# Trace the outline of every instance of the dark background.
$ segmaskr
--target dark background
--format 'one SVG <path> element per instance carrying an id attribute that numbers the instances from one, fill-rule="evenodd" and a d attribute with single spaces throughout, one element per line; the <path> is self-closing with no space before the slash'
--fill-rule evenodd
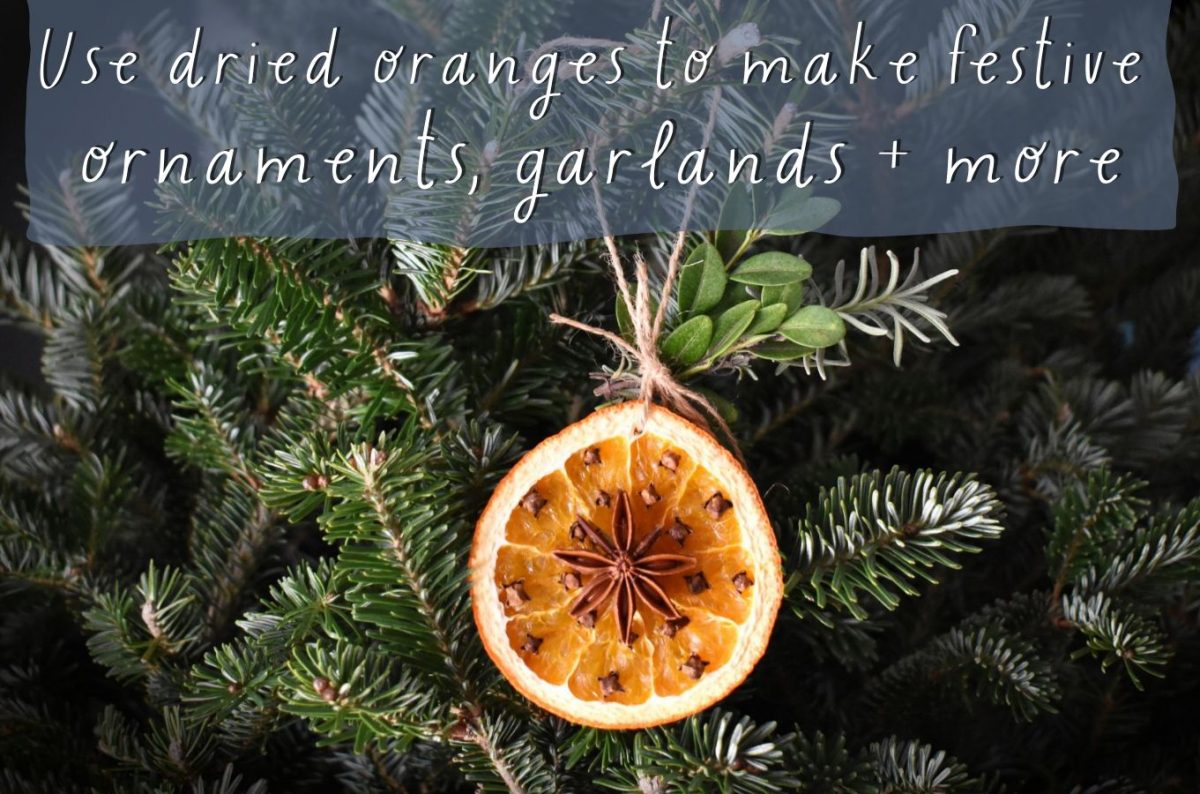
<path id="1" fill-rule="evenodd" d="M 24 156 L 24 130 L 25 76 L 29 61 L 28 10 L 24 2 L 9 3 L 3 15 L 4 24 L 0 26 L 0 73 L 3 77 L 2 105 L 0 109 L 0 188 L 0 231 L 9 238 L 25 239 L 26 223 L 15 205 L 20 199 L 18 186 L 25 183 Z M 36 377 L 38 369 L 38 342 L 36 338 L 0 324 L 0 373 L 9 373 L 21 378 Z"/>

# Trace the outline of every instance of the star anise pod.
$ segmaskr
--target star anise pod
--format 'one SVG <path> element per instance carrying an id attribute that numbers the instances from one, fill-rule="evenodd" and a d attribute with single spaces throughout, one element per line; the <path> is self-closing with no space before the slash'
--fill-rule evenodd
<path id="1" fill-rule="evenodd" d="M 655 529 L 635 544 L 637 534 L 627 493 L 619 490 L 614 507 L 611 539 L 580 515 L 577 522 L 594 547 L 594 551 L 572 549 L 555 551 L 554 556 L 590 578 L 580 592 L 569 612 L 577 620 L 588 613 L 601 607 L 611 598 L 622 642 L 629 646 L 633 640 L 633 619 L 639 606 L 643 604 L 669 621 L 677 621 L 682 617 L 676 607 L 656 580 L 668 576 L 689 572 L 695 569 L 695 559 L 675 554 L 648 554 L 663 532 L 662 528 Z"/>

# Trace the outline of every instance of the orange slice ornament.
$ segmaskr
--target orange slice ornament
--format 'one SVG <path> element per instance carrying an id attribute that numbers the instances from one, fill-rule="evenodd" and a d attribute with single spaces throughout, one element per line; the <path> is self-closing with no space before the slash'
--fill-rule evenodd
<path id="1" fill-rule="evenodd" d="M 511 684 L 535 704 L 572 722 L 607 729 L 643 728 L 676 721 L 720 701 L 746 678 L 766 649 L 783 594 L 782 570 L 775 536 L 754 483 L 743 467 L 711 435 L 666 409 L 632 402 L 602 409 L 541 443 L 518 462 L 496 489 L 477 524 L 470 561 L 474 617 L 487 652 Z"/>

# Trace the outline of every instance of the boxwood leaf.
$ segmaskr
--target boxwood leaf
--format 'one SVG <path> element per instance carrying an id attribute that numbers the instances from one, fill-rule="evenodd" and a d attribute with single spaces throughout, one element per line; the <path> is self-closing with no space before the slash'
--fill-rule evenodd
<path id="1" fill-rule="evenodd" d="M 621 336 L 627 339 L 632 339 L 634 334 L 632 321 L 623 299 L 619 292 L 616 297 L 615 314 L 619 332 Z"/>
<path id="2" fill-rule="evenodd" d="M 840 203 L 834 199 L 821 197 L 813 197 L 793 202 L 782 202 L 773 209 L 766 222 L 767 234 L 778 236 L 798 235 L 819 229 L 837 216 L 841 208 Z"/>
<path id="3" fill-rule="evenodd" d="M 685 322 L 676 328 L 661 344 L 662 353 L 672 361 L 685 366 L 698 362 L 704 355 L 709 346 L 713 336 L 713 320 L 705 315 L 700 315 Z"/>
<path id="4" fill-rule="evenodd" d="M 770 305 L 778 303 L 782 303 L 787 306 L 789 315 L 796 312 L 802 306 L 806 288 L 804 281 L 783 286 L 763 287 L 761 291 L 761 297 L 763 305 Z"/>
<path id="5" fill-rule="evenodd" d="M 749 234 L 748 230 L 754 229 L 758 222 L 757 199 L 753 186 L 741 182 L 731 186 L 722 209 L 717 228 L 721 230 L 717 232 L 715 239 L 716 245 L 724 258 L 731 258 L 741 249 Z"/>
<path id="6" fill-rule="evenodd" d="M 751 352 L 756 356 L 765 360 L 777 362 L 786 362 L 798 360 L 817 352 L 813 349 L 787 341 L 770 341 L 754 347 Z"/>
<path id="7" fill-rule="evenodd" d="M 679 284 L 678 299 L 680 309 L 686 316 L 705 312 L 719 303 L 725 291 L 727 280 L 724 263 L 719 252 L 713 245 L 705 243 L 693 250 L 687 259 L 681 271 Z"/>
<path id="8" fill-rule="evenodd" d="M 747 335 L 757 335 L 774 333 L 787 316 L 790 311 L 785 303 L 776 303 L 771 305 L 763 306 L 753 323 L 747 331 Z"/>
<path id="9" fill-rule="evenodd" d="M 799 345 L 819 349 L 835 346 L 846 337 L 846 327 L 844 321 L 835 311 L 820 305 L 809 305 L 801 309 L 789 318 L 780 326 L 779 331 L 786 339 Z"/>
<path id="10" fill-rule="evenodd" d="M 804 281 L 784 286 L 781 301 L 788 306 L 789 313 L 794 313 L 802 307 L 806 289 Z"/>
<path id="11" fill-rule="evenodd" d="M 783 286 L 804 281 L 812 275 L 812 266 L 801 257 L 781 252 L 767 252 L 752 257 L 736 268 L 730 276 L 731 280 L 739 283 L 762 287 Z"/>
<path id="12" fill-rule="evenodd" d="M 631 340 L 634 338 L 634 332 L 632 319 L 627 310 L 623 299 L 618 292 L 615 303 L 615 316 L 620 334 L 624 338 Z M 659 301 L 651 295 L 650 304 L 651 317 L 656 314 L 659 306 Z M 634 285 L 630 285 L 631 291 Z"/>
<path id="13" fill-rule="evenodd" d="M 721 314 L 716 321 L 712 341 L 707 353 L 709 358 L 716 358 L 723 354 L 739 340 L 753 322 L 758 309 L 760 305 L 758 300 L 749 300 L 738 304 Z"/>

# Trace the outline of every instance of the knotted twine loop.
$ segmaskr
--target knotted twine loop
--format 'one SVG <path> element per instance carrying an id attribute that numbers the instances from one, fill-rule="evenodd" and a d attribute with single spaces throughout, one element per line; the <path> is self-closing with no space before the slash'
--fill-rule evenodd
<path id="1" fill-rule="evenodd" d="M 633 345 L 618 334 L 556 314 L 550 314 L 551 323 L 564 325 L 605 339 L 635 363 L 640 400 L 643 404 L 642 418 L 635 430 L 636 436 L 644 432 L 653 403 L 658 399 L 669 409 L 698 425 L 714 427 L 724 436 L 740 463 L 745 463 L 736 439 L 720 412 L 708 398 L 676 380 L 670 368 L 659 359 L 658 343 L 685 249 L 689 222 L 699 186 L 698 180 L 691 185 L 676 240 L 668 261 L 667 274 L 659 299 L 657 311 L 652 313 L 648 267 L 640 251 L 634 255 L 635 275 L 635 291 L 631 293 L 615 238 L 609 229 L 605 208 L 596 180 L 592 184 L 598 216 L 604 230 L 609 262 L 623 303 L 633 325 L 634 339 Z M 703 147 L 708 148 L 716 125 L 723 89 L 718 85 L 709 93 L 709 110 L 703 136 Z M 609 391 L 603 386 L 595 390 L 598 395 Z"/>
<path id="2" fill-rule="evenodd" d="M 556 314 L 549 315 L 551 322 L 604 338 L 632 361 L 636 367 L 639 396 L 644 408 L 641 419 L 635 430 L 636 436 L 644 432 L 652 406 L 657 399 L 669 409 L 698 425 L 714 427 L 726 438 L 738 460 L 744 462 L 736 438 L 717 408 L 706 396 L 680 383 L 671 370 L 659 357 L 658 344 L 666 314 L 666 310 L 677 279 L 686 239 L 686 232 L 680 231 L 668 263 L 667 273 L 656 312 L 652 312 L 651 292 L 648 266 L 640 251 L 634 255 L 635 290 L 631 293 L 614 237 L 605 237 L 609 252 L 609 260 L 622 302 L 631 320 L 633 331 L 633 344 L 614 332 Z M 606 387 L 596 389 L 597 394 L 605 393 Z"/>

